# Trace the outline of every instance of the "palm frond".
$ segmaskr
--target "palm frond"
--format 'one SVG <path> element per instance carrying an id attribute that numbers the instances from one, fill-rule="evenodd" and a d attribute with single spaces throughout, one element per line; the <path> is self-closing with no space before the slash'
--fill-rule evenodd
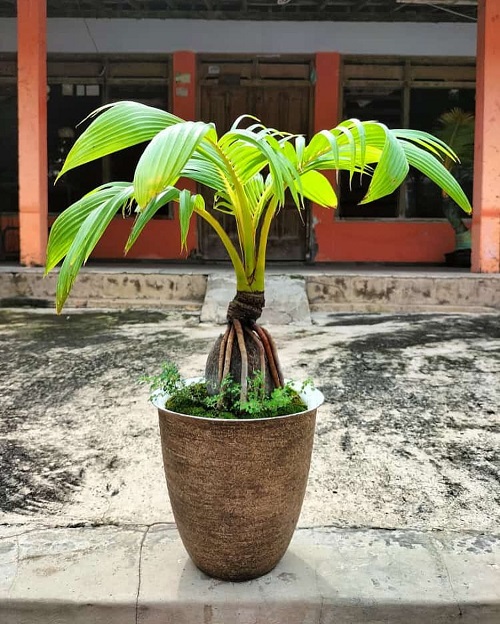
<path id="1" fill-rule="evenodd" d="M 228 252 L 236 272 L 238 289 L 263 288 L 266 245 L 273 218 L 285 203 L 286 194 L 290 193 L 297 208 L 301 211 L 305 199 L 326 207 L 336 207 L 337 199 L 334 188 L 322 171 L 347 171 L 351 181 L 355 173 L 368 174 L 371 178 L 363 204 L 392 193 L 405 179 L 411 165 L 435 182 L 467 213 L 471 208 L 464 192 L 448 170 L 448 163 L 457 160 L 456 153 L 470 146 L 470 133 L 474 118 L 451 111 L 442 121 L 448 133 L 435 137 L 427 133 L 408 129 L 389 130 L 384 124 L 373 121 L 345 120 L 334 128 L 316 133 L 308 143 L 302 135 L 294 135 L 264 126 L 258 119 L 248 116 L 238 118 L 229 131 L 219 138 L 213 124 L 185 121 L 163 111 L 132 102 L 123 102 L 98 109 L 92 122 L 75 144 L 60 174 L 78 165 L 144 141 L 149 141 L 136 167 L 133 184 L 121 182 L 100 187 L 71 206 L 56 219 L 49 238 L 46 272 L 50 271 L 64 258 L 57 286 L 57 307 L 61 309 L 80 268 L 119 209 L 133 201 L 137 202 L 137 215 L 125 247 L 127 252 L 160 208 L 170 201 L 178 202 L 179 210 L 181 247 L 185 247 L 193 215 L 197 214 L 214 229 Z M 175 187 L 180 177 L 189 178 L 213 191 L 213 204 L 206 204 L 202 196 Z M 234 218 L 239 245 L 235 246 L 213 212 L 222 212 Z M 245 128 L 241 125 L 247 118 L 253 122 Z"/>
<path id="2" fill-rule="evenodd" d="M 474 148 L 475 118 L 473 114 L 466 112 L 459 108 L 455 108 L 442 114 L 438 119 L 439 127 L 435 130 L 435 135 L 450 147 L 459 158 L 461 163 L 467 165 L 471 165 L 473 161 Z M 454 164 L 451 160 L 448 165 L 448 169 Z"/>
<path id="3" fill-rule="evenodd" d="M 89 118 L 98 115 L 85 131 L 76 141 L 71 149 L 59 174 L 57 179 L 71 169 L 115 152 L 151 139 L 162 130 L 172 125 L 182 122 L 180 118 L 165 111 L 136 102 L 125 101 L 106 105 L 93 112 Z"/>
<path id="4" fill-rule="evenodd" d="M 174 187 L 168 187 L 151 200 L 147 206 L 141 210 L 138 206 L 138 214 L 131 231 L 125 246 L 125 254 L 129 251 L 134 244 L 146 225 L 162 207 L 171 201 L 178 200 L 179 196 L 179 190 Z"/>
<path id="5" fill-rule="evenodd" d="M 67 254 L 80 228 L 87 217 L 91 213 L 97 208 L 109 200 L 115 197 L 120 190 L 131 187 L 131 182 L 115 182 L 105 184 L 95 189 L 70 206 L 62 213 L 58 217 L 51 227 L 47 247 L 45 274 L 48 274 Z"/>
<path id="6" fill-rule="evenodd" d="M 154 137 L 141 156 L 137 165 L 134 177 L 134 196 L 140 207 L 144 207 L 159 193 L 163 191 L 165 187 L 174 185 L 177 181 L 187 163 L 207 134 L 215 141 L 217 139 L 214 126 L 203 122 L 191 122 L 187 121 L 173 125 L 163 130 Z"/>
<path id="7" fill-rule="evenodd" d="M 114 195 L 105 200 L 91 211 L 87 215 L 72 239 L 59 273 L 56 290 L 56 309 L 60 312 L 70 292 L 81 266 L 85 263 L 109 224 L 120 209 L 131 200 L 134 188 L 130 185 L 126 187 L 116 187 Z M 93 201 L 93 196 L 88 196 L 89 201 Z"/>

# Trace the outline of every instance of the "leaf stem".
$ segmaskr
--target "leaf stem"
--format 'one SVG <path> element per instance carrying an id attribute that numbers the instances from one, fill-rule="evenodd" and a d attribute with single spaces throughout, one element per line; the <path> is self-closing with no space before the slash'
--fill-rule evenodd
<path id="1" fill-rule="evenodd" d="M 237 280 L 237 289 L 244 291 L 251 291 L 246 276 L 245 268 L 237 251 L 229 237 L 222 226 L 212 214 L 205 210 L 195 209 L 195 212 L 208 223 L 212 226 L 220 238 L 224 246 L 228 253 L 234 268 Z"/>
<path id="2" fill-rule="evenodd" d="M 264 291 L 265 267 L 266 261 L 267 244 L 271 223 L 273 218 L 278 204 L 278 199 L 274 196 L 268 206 L 265 212 L 261 229 L 255 274 L 255 286 L 257 290 Z"/>

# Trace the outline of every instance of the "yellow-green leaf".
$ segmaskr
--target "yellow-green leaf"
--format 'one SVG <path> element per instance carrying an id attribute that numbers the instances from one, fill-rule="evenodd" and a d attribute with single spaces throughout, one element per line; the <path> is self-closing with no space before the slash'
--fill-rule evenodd
<path id="1" fill-rule="evenodd" d="M 336 207 L 338 202 L 336 194 L 329 181 L 324 175 L 317 171 L 310 171 L 300 176 L 300 185 L 296 182 L 296 187 L 298 192 L 308 199 L 321 206 L 326 207 Z"/>

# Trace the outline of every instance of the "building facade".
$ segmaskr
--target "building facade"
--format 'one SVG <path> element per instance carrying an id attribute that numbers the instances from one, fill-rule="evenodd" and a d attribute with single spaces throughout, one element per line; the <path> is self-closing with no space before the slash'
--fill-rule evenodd
<path id="1" fill-rule="evenodd" d="M 125 17 L 47 17 L 47 3 L 34 0 L 18 0 L 17 17 L 0 17 L 0 138 L 3 148 L 0 158 L 0 185 L 3 201 L 0 211 L 4 258 L 19 258 L 23 264 L 43 264 L 47 232 L 55 215 L 86 191 L 109 179 L 131 179 L 138 152 L 135 147 L 79 169 L 52 185 L 60 164 L 78 132 L 77 123 L 100 104 L 128 98 L 170 110 L 183 118 L 215 121 L 224 130 L 242 113 L 254 114 L 267 124 L 304 135 L 333 126 L 343 118 L 377 119 L 393 127 L 410 127 L 433 131 L 441 113 L 456 107 L 476 114 L 475 168 L 467 189 L 473 195 L 474 218 L 464 220 L 472 230 L 472 271 L 498 272 L 500 251 L 500 156 L 495 146 L 500 144 L 500 36 L 500 5 L 494 0 L 479 0 L 478 20 L 429 22 L 374 21 L 374 8 L 369 21 L 261 21 L 151 18 L 133 19 L 128 11 Z M 309 205 L 303 220 L 296 211 L 284 209 L 274 226 L 269 248 L 270 260 L 306 262 L 441 263 L 455 245 L 453 229 L 443 216 L 440 193 L 422 178 L 411 175 L 401 190 L 385 200 L 359 207 L 363 187 L 351 190 L 340 175 L 340 203 L 336 212 Z M 175 209 L 171 208 L 149 225 L 129 255 L 130 259 L 171 260 L 180 258 L 179 225 Z M 98 259 L 121 260 L 130 222 L 117 217 L 92 256 Z M 210 231 L 200 224 L 189 233 L 188 252 L 193 259 L 224 260 L 223 251 Z"/>

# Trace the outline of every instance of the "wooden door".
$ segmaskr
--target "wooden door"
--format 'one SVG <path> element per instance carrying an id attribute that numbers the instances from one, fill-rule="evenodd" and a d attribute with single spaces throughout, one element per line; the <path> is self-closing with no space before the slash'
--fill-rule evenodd
<path id="1" fill-rule="evenodd" d="M 201 108 L 200 115 L 203 121 L 215 121 L 219 134 L 227 131 L 235 119 L 242 114 L 250 114 L 256 116 L 266 125 L 294 133 L 309 134 L 310 120 L 311 87 L 309 81 L 280 81 L 274 80 L 268 84 L 263 81 L 258 82 L 234 80 L 235 66 L 231 65 L 232 78 L 225 83 L 207 84 L 202 83 L 200 97 Z M 307 250 L 307 230 L 309 213 L 307 209 L 300 214 L 290 200 L 276 217 L 271 229 L 268 245 L 268 259 L 278 261 L 305 261 Z M 210 226 L 200 219 L 199 228 L 200 236 L 199 240 L 201 255 L 208 260 L 227 260 L 227 253 Z M 216 216 L 222 223 L 234 242 L 236 230 L 234 220 L 231 216 L 220 214 Z M 207 201 L 211 201 L 211 196 L 208 192 L 205 197 Z"/>
<path id="2" fill-rule="evenodd" d="M 265 125 L 296 134 L 303 134 L 307 136 L 309 131 L 309 89 L 305 87 L 273 87 L 262 90 L 255 90 L 255 107 L 256 115 Z M 286 204 L 281 210 L 272 223 L 268 243 L 267 256 L 269 260 L 284 261 L 302 261 L 306 259 L 307 246 L 308 208 L 300 213 L 289 195 Z"/>

